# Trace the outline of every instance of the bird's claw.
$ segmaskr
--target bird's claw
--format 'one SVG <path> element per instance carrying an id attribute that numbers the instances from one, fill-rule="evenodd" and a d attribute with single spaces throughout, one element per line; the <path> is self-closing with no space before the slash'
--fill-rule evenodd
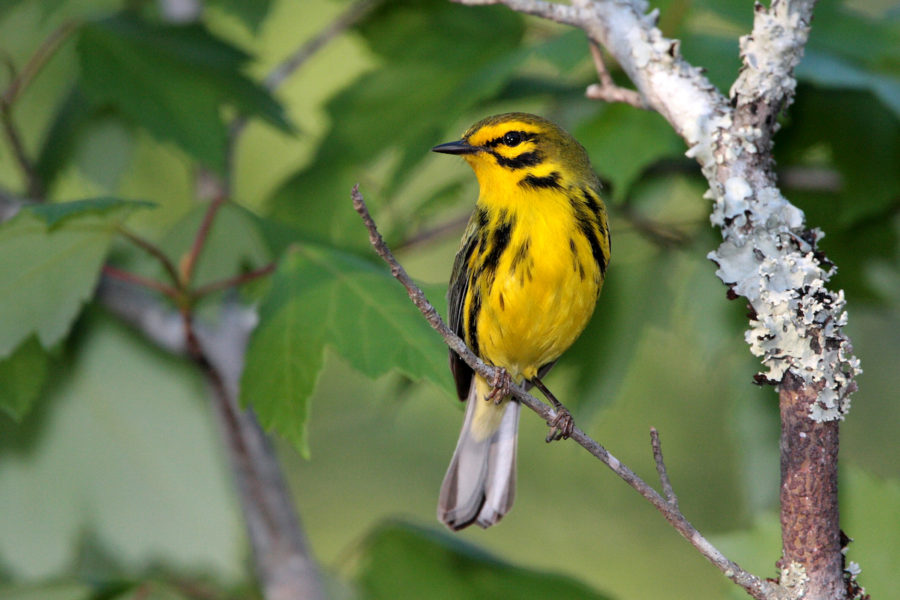
<path id="1" fill-rule="evenodd" d="M 568 439 L 574 430 L 574 421 L 570 412 L 564 407 L 560 407 L 557 411 L 556 415 L 550 423 L 550 430 L 545 440 L 547 443 L 564 439 Z"/>
<path id="2" fill-rule="evenodd" d="M 491 383 L 492 389 L 486 399 L 493 402 L 498 405 L 509 395 L 511 386 L 511 378 L 506 369 L 501 367 L 496 370 L 495 375 Z"/>

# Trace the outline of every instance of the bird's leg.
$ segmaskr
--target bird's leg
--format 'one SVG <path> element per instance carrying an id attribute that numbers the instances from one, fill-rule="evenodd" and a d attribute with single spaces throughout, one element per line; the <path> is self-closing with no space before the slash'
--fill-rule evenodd
<path id="1" fill-rule="evenodd" d="M 498 405 L 502 403 L 505 398 L 509 395 L 512 381 L 510 376 L 504 367 L 496 368 L 495 376 L 491 382 L 492 389 L 486 399 L 492 401 Z"/>
<path id="2" fill-rule="evenodd" d="M 544 395 L 551 403 L 556 411 L 556 415 L 550 423 L 550 430 L 545 440 L 547 443 L 563 439 L 567 439 L 572 433 L 574 429 L 574 421 L 569 410 L 558 401 L 555 397 L 537 376 L 530 380 Z"/>

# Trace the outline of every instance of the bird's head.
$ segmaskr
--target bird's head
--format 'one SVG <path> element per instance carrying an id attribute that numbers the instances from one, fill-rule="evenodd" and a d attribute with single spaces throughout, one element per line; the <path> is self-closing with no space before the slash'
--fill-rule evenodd
<path id="1" fill-rule="evenodd" d="M 528 178 L 546 182 L 557 181 L 591 181 L 596 178 L 591 167 L 586 151 L 571 135 L 553 123 L 541 117 L 526 113 L 506 113 L 486 118 L 473 125 L 465 132 L 460 140 L 435 146 L 432 150 L 441 153 L 461 155 L 473 169 L 482 187 L 493 184 L 502 185 L 522 183 Z"/>

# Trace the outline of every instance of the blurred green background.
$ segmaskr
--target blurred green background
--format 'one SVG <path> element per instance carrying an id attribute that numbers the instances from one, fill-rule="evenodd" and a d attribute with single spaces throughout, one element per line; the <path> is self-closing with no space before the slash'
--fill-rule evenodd
<path id="1" fill-rule="evenodd" d="M 88 23 L 59 49 L 15 105 L 14 120 L 55 202 L 102 196 L 151 200 L 158 207 L 131 215 L 127 224 L 177 258 L 188 246 L 203 210 L 194 188 L 197 164 L 221 170 L 223 123 L 239 111 L 254 114 L 235 151 L 233 200 L 262 219 L 236 208 L 221 214 L 199 271 L 205 282 L 278 258 L 288 239 L 314 243 L 371 259 L 366 235 L 349 203 L 349 188 L 357 181 L 399 259 L 441 306 L 452 259 L 477 187 L 465 164 L 428 151 L 485 115 L 516 109 L 541 113 L 571 130 L 587 148 L 607 188 L 614 248 L 609 276 L 593 322 L 547 380 L 585 430 L 648 481 L 655 482 L 648 428 L 657 427 L 682 510 L 725 554 L 755 574 L 774 578 L 780 550 L 778 522 L 779 429 L 776 393 L 752 383 L 759 366 L 743 341 L 747 312 L 740 301 L 729 301 L 706 255 L 721 239 L 709 224 L 704 180 L 659 115 L 586 100 L 582 90 L 596 79 L 582 33 L 496 8 L 467 8 L 435 0 L 375 3 L 355 25 L 335 36 L 273 94 L 285 111 L 236 83 L 208 84 L 216 119 L 192 121 L 191 71 L 124 58 L 142 55 L 103 20 L 128 4 L 142 22 L 159 23 L 160 6 L 153 2 L 9 0 L 0 5 L 0 56 L 19 69 L 57 26 L 75 18 Z M 444 534 L 434 516 L 437 495 L 463 416 L 450 391 L 450 374 L 394 372 L 371 379 L 336 343 L 325 343 L 323 368 L 312 377 L 307 441 L 298 422 L 275 423 L 281 457 L 316 558 L 326 571 L 331 596 L 342 598 L 435 597 L 739 598 L 743 595 L 700 557 L 646 502 L 573 443 L 544 444 L 545 426 L 532 414 L 522 414 L 516 507 L 497 528 Z M 155 349 L 98 307 L 89 304 L 66 339 L 47 355 L 44 387 L 20 422 L 0 412 L 0 598 L 242 598 L 256 595 L 240 513 L 201 378 L 190 366 Z M 799 80 L 798 94 L 775 141 L 783 192 L 827 235 L 821 247 L 840 268 L 831 284 L 846 291 L 850 335 L 865 372 L 841 432 L 841 528 L 854 539 L 847 556 L 862 566 L 861 582 L 875 599 L 892 597 L 900 551 L 900 402 L 900 248 L 900 11 L 890 1 L 820 2 Z M 241 71 L 257 82 L 283 58 L 355 5 L 334 0 L 208 1 L 199 18 L 208 34 L 253 56 Z M 682 40 L 682 53 L 726 93 L 738 70 L 738 39 L 751 28 L 752 2 L 670 0 L 659 4 L 664 33 Z M 7 195 L 23 186 L 21 174 L 7 144 L 0 146 L 0 189 Z M 138 272 L 159 277 L 160 268 L 122 243 L 112 257 Z M 442 345 L 428 337 L 428 362 L 444 364 Z M 79 110 L 73 84 L 88 97 Z"/>

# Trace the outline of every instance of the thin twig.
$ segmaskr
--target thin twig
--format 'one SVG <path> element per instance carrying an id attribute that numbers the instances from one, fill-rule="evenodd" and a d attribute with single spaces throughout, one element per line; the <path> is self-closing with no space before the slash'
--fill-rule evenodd
<path id="1" fill-rule="evenodd" d="M 460 215 L 445 222 L 436 225 L 430 228 L 422 230 L 404 240 L 395 246 L 397 250 L 406 250 L 419 245 L 426 243 L 450 233 L 462 229 L 466 224 L 469 218 L 469 215 Z"/>
<path id="2" fill-rule="evenodd" d="M 234 287 L 238 287 L 248 282 L 259 278 L 269 274 L 276 268 L 276 262 L 271 262 L 262 267 L 245 273 L 221 280 L 216 281 L 203 285 L 193 291 L 192 296 L 197 299 L 202 298 L 210 294 L 226 289 Z"/>
<path id="3" fill-rule="evenodd" d="M 125 271 L 107 263 L 103 267 L 103 273 L 109 277 L 134 284 L 149 289 L 154 290 L 163 294 L 175 302 L 179 303 L 181 296 L 178 290 L 173 287 L 160 282 L 129 271 Z"/>
<path id="4" fill-rule="evenodd" d="M 264 87 L 271 91 L 276 90 L 287 78 L 298 70 L 313 56 L 335 38 L 356 23 L 382 0 L 361 0 L 351 5 L 315 36 L 302 44 L 293 52 L 276 65 L 263 80 Z M 232 186 L 231 178 L 233 174 L 234 149 L 238 139 L 249 121 L 246 116 L 240 115 L 233 120 L 229 129 L 226 151 L 226 186 L 230 190 Z"/>
<path id="5" fill-rule="evenodd" d="M 158 260 L 175 286 L 180 285 L 181 281 L 177 270 L 174 264 L 166 254 L 159 247 L 126 228 L 123 224 L 118 227 L 118 232 L 126 239 Z"/>
<path id="6" fill-rule="evenodd" d="M 688 246 L 691 241 L 690 237 L 675 227 L 645 217 L 635 210 L 628 202 L 618 206 L 616 211 L 637 233 L 656 245 L 665 248 L 682 248 Z"/>
<path id="7" fill-rule="evenodd" d="M 765 600 L 772 584 L 746 571 L 725 556 L 697 531 L 676 506 L 670 503 L 601 445 L 575 426 L 569 437 L 603 463 L 653 505 L 678 532 L 727 577 L 745 589 L 750 595 L 759 600 Z M 411 300 L 430 324 L 443 338 L 446 344 L 455 352 L 475 371 L 488 380 L 493 380 L 496 376 L 497 369 L 486 364 L 470 351 L 462 340 L 451 331 L 422 291 L 412 280 L 387 247 L 370 214 L 357 184 L 351 193 L 354 208 L 360 215 L 368 231 L 371 244 L 375 250 L 389 266 L 392 274 L 406 289 Z M 519 402 L 538 414 L 550 425 L 557 415 L 554 410 L 516 385 L 511 385 L 510 392 Z"/>
<path id="8" fill-rule="evenodd" d="M 0 108 L 0 120 L 17 163 L 24 176 L 26 188 L 26 194 L 31 201 L 44 202 L 44 188 L 26 151 L 20 135 L 12 117 L 9 105 L 3 104 Z"/>
<path id="9" fill-rule="evenodd" d="M 655 427 L 650 427 L 651 446 L 660 482 L 665 496 L 670 505 L 678 509 L 678 499 L 671 484 L 664 461 L 658 432 Z"/>
<path id="10" fill-rule="evenodd" d="M 61 46 L 66 39 L 80 26 L 81 22 L 77 20 L 69 20 L 57 27 L 42 43 L 30 58 L 23 68 L 11 82 L 0 99 L 0 103 L 7 107 L 12 107 L 21 92 L 25 90 L 34 79 L 43 67 Z"/>
<path id="11" fill-rule="evenodd" d="M 196 266 L 210 232 L 213 222 L 218 211 L 225 202 L 227 198 L 223 195 L 217 195 L 210 203 L 205 214 L 202 222 L 196 234 L 190 250 L 188 254 L 184 256 L 181 262 L 179 272 L 181 285 L 185 288 L 189 287 L 192 280 Z"/>
<path id="12" fill-rule="evenodd" d="M 590 49 L 594 64 L 600 80 L 600 84 L 591 84 L 586 91 L 586 97 L 607 102 L 619 102 L 628 104 L 637 108 L 649 110 L 650 108 L 639 92 L 618 86 L 612 78 L 605 65 L 600 46 L 590 39 Z"/>
<path id="13" fill-rule="evenodd" d="M 298 48 L 289 56 L 280 62 L 263 80 L 263 85 L 270 90 L 275 90 L 292 74 L 329 42 L 356 23 L 378 4 L 382 0 L 361 0 L 351 5 L 316 35 Z"/>

